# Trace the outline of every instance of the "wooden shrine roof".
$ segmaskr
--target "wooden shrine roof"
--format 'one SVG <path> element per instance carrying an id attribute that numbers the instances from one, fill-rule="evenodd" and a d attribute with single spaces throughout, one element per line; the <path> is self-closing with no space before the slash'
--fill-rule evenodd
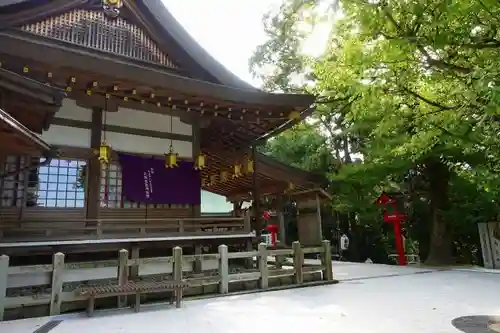
<path id="1" fill-rule="evenodd" d="M 0 93 L 3 98 L 1 101 L 1 107 L 10 115 L 15 117 L 15 121 L 21 124 L 31 131 L 41 133 L 43 129 L 48 127 L 51 115 L 59 108 L 66 94 L 63 90 L 49 86 L 25 76 L 0 68 Z"/>
<path id="2" fill-rule="evenodd" d="M 51 107 L 60 105 L 65 95 L 65 91 L 54 88 L 4 69 L 0 67 L 0 92 L 3 97 L 13 96 L 14 98 L 18 98 L 32 108 L 27 108 L 17 109 L 9 103 L 10 98 L 5 98 L 1 101 L 6 110 L 0 109 L 0 155 L 43 155 L 51 150 L 51 147 L 38 136 L 35 132 L 41 132 L 47 115 L 43 113 L 36 113 L 36 105 L 41 104 Z"/>
<path id="3" fill-rule="evenodd" d="M 5 68 L 51 86 L 66 89 L 69 97 L 93 106 L 104 107 L 104 97 L 108 98 L 108 106 L 132 108 L 146 111 L 171 114 L 175 112 L 198 122 L 202 130 L 202 147 L 207 149 L 215 143 L 224 147 L 243 148 L 255 142 L 275 135 L 307 117 L 313 110 L 314 96 L 302 94 L 278 94 L 263 92 L 243 82 L 214 59 L 188 34 L 169 12 L 160 0 L 124 0 L 118 16 L 112 19 L 104 13 L 101 0 L 55 0 L 51 1 L 21 0 L 4 2 L 0 6 L 0 61 Z"/>
<path id="4" fill-rule="evenodd" d="M 257 181 L 257 185 L 260 196 L 278 194 L 283 194 L 283 192 L 304 194 L 311 190 L 321 188 L 326 181 L 322 176 L 289 166 L 269 156 L 260 153 L 256 153 L 255 158 L 255 169 Z M 203 189 L 226 197 L 230 200 L 238 200 L 251 199 L 251 194 L 253 187 L 253 174 L 245 174 L 236 178 L 232 177 L 232 168 L 236 162 L 242 162 L 242 159 L 233 159 L 229 157 L 223 157 L 207 154 L 207 167 L 202 170 L 202 178 L 209 180 L 210 175 L 217 175 L 217 181 L 213 184 L 204 184 Z M 227 181 L 221 182 L 219 175 L 221 171 L 227 171 L 229 176 Z M 293 184 L 293 190 L 289 190 L 290 183 Z"/>
<path id="5" fill-rule="evenodd" d="M 51 150 L 50 146 L 46 143 L 36 134 L 31 131 L 2 109 L 0 109 L 0 155 L 41 155 Z"/>
<path id="6" fill-rule="evenodd" d="M 175 63 L 187 71 L 190 75 L 203 80 L 242 89 L 258 90 L 228 70 L 197 43 L 195 39 L 189 34 L 170 12 L 162 0 L 124 0 L 123 5 L 127 11 L 151 25 L 152 29 L 158 35 L 155 41 L 161 44 L 167 44 L 169 56 L 175 59 Z M 83 8 L 88 7 L 97 8 L 101 6 L 102 0 L 54 0 L 50 1 L 28 0 L 2 0 L 0 4 L 0 26 L 13 26 L 18 25 L 22 22 L 36 22 L 50 15 L 58 14 L 73 8 Z M 26 10 L 34 7 L 38 9 L 30 11 Z M 12 14 L 2 16 L 1 13 Z"/>

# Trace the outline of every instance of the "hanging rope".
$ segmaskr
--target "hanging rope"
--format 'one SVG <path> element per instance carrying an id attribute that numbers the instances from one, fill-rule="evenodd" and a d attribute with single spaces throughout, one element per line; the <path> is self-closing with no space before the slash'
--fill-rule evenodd
<path id="1" fill-rule="evenodd" d="M 170 119 L 170 133 L 172 136 L 173 132 L 173 117 L 171 114 Z M 171 136 L 170 143 L 170 153 L 174 152 L 173 151 L 173 140 Z"/>

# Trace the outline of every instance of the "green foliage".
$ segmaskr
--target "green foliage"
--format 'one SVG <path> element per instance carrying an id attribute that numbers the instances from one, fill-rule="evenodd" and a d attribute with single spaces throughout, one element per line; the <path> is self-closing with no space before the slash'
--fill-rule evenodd
<path id="1" fill-rule="evenodd" d="M 307 124 L 301 124 L 279 136 L 270 140 L 267 145 L 263 147 L 262 152 L 268 154 L 289 165 L 309 171 L 318 173 L 333 172 L 336 166 L 336 161 L 330 152 L 330 148 L 325 137 L 312 126 Z M 306 156 L 309 158 L 304 158 Z"/>
<path id="2" fill-rule="evenodd" d="M 303 26 L 330 17 L 316 8 L 335 8 L 322 1 L 285 0 L 279 12 L 265 18 L 270 39 L 258 49 L 252 61 L 255 74 L 269 64 L 273 69 L 265 75 L 266 89 L 286 91 L 309 91 L 318 95 L 317 111 L 312 120 L 314 125 L 304 125 L 269 142 L 267 152 L 286 162 L 310 170 L 321 171 L 330 176 L 335 199 L 331 206 L 337 211 L 355 213 L 348 226 L 352 230 L 364 226 L 375 228 L 381 218 L 372 202 L 383 189 L 400 193 L 411 213 L 410 230 L 419 242 L 423 256 L 433 263 L 450 263 L 453 256 L 461 261 L 476 261 L 470 254 L 477 250 L 478 242 L 475 223 L 495 218 L 495 203 L 499 200 L 500 94 L 500 34 L 498 30 L 500 6 L 493 0 L 424 1 L 346 0 L 340 2 L 340 14 L 332 24 L 331 37 L 322 56 L 316 60 L 301 53 L 301 43 L 307 35 Z M 305 78 L 300 86 L 295 78 Z"/>

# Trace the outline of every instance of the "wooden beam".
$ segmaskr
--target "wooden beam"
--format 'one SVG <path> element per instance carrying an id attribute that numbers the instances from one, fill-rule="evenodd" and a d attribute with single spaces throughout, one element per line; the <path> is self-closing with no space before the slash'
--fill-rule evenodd
<path id="1" fill-rule="evenodd" d="M 192 140 L 192 158 L 194 163 L 196 163 L 196 160 L 201 151 L 200 146 L 200 139 L 201 141 L 200 133 L 201 135 L 200 126 L 200 121 L 199 119 L 195 119 L 192 124 L 192 135 L 193 133 Z M 192 208 L 192 216 L 198 217 L 201 216 L 201 205 L 193 205 Z M 199 194 L 201 197 L 201 190 Z"/>
<path id="2" fill-rule="evenodd" d="M 261 199 L 260 195 L 260 191 L 259 184 L 257 176 L 258 172 L 258 168 L 256 163 L 254 163 L 254 171 L 252 175 L 252 204 L 254 213 L 255 223 L 256 236 L 260 238 L 262 226 L 261 223 L 260 198 Z M 252 160 L 255 161 L 256 155 L 256 148 L 254 145 L 252 148 Z"/>
<path id="3" fill-rule="evenodd" d="M 87 176 L 86 203 L 87 212 L 86 213 L 87 218 L 98 218 L 100 203 L 100 185 L 101 167 L 97 154 L 92 154 L 87 167 Z M 99 149 L 101 143 L 102 135 L 103 113 L 102 108 L 96 108 L 98 107 L 92 109 L 91 136 L 91 149 Z"/>
<path id="4" fill-rule="evenodd" d="M 149 130 L 106 124 L 106 131 L 109 132 L 120 133 L 141 136 L 152 137 L 166 139 L 171 140 L 192 142 L 194 137 L 190 135 L 171 133 Z M 79 128 L 92 129 L 92 122 L 71 119 L 59 118 L 53 118 L 52 124 L 56 125 L 72 127 Z"/>
<path id="5" fill-rule="evenodd" d="M 269 186 L 260 186 L 259 193 L 261 198 L 262 197 L 268 195 L 275 195 L 284 193 L 286 186 L 282 186 L 273 185 Z M 253 196 L 248 194 L 248 192 L 247 192 L 241 191 L 243 192 L 234 192 L 227 195 L 227 199 L 230 201 L 243 200 L 253 199 Z"/>

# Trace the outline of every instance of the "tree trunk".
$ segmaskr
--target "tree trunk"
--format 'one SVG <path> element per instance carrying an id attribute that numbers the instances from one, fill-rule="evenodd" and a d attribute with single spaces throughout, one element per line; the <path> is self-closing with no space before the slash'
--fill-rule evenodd
<path id="1" fill-rule="evenodd" d="M 429 184 L 429 192 L 431 209 L 431 233 L 430 238 L 429 253 L 425 263 L 431 265 L 448 265 L 453 264 L 452 249 L 452 242 L 451 229 L 448 222 L 444 217 L 443 213 L 448 207 L 448 194 L 450 174 L 446 166 L 438 160 L 431 160 L 426 163 L 426 171 Z"/>

